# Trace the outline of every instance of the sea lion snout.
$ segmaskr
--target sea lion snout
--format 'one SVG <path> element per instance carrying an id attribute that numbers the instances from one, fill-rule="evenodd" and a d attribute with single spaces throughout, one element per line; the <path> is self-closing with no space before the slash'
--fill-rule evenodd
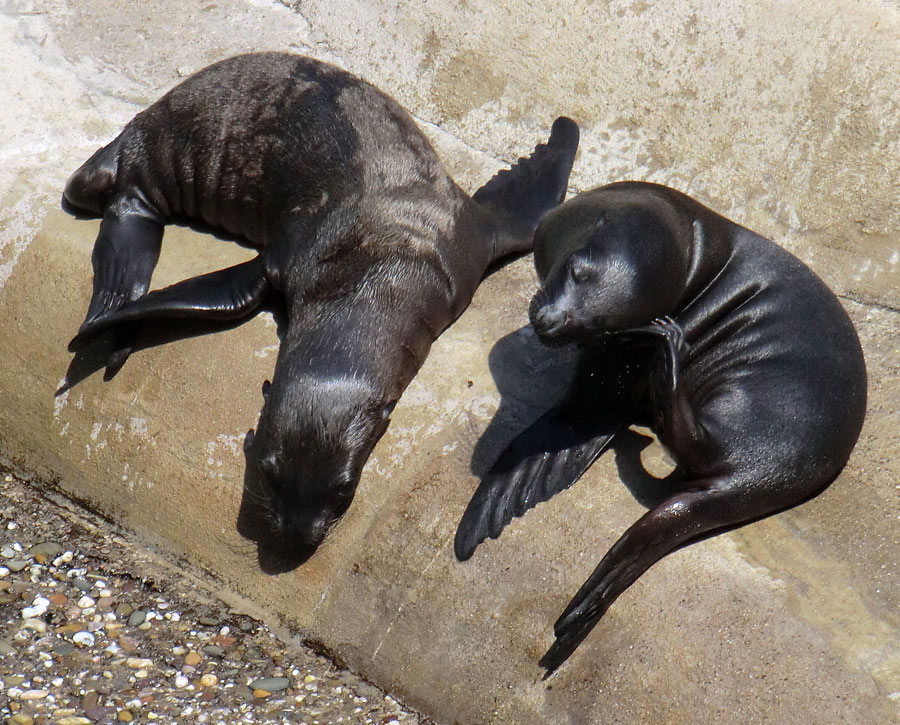
<path id="1" fill-rule="evenodd" d="M 547 294 L 541 291 L 532 299 L 529 311 L 529 319 L 536 333 L 544 344 L 554 344 L 567 342 L 570 335 L 574 332 L 576 327 L 571 314 L 565 307 L 555 303 Z"/>
<path id="2" fill-rule="evenodd" d="M 545 345 L 552 346 L 561 345 L 582 338 L 587 334 L 594 336 L 603 336 L 607 330 L 607 317 L 603 314 L 592 296 L 583 294 L 585 287 L 571 280 L 566 279 L 559 283 L 545 285 L 534 295 L 529 308 L 529 319 L 537 335 Z"/>
<path id="3" fill-rule="evenodd" d="M 311 368 L 307 360 L 302 373 L 296 366 L 290 376 L 275 376 L 269 385 L 264 386 L 265 403 L 256 432 L 248 436 L 245 445 L 248 472 L 253 478 L 252 491 L 264 516 L 264 525 L 282 554 L 305 560 L 315 551 L 352 502 L 362 474 L 362 469 L 372 450 L 387 428 L 396 401 L 364 377 L 331 377 Z M 293 363 L 305 362 L 302 354 Z"/>
<path id="4" fill-rule="evenodd" d="M 315 552 L 322 543 L 335 523 L 347 509 L 352 499 L 352 494 L 342 501 L 337 501 L 321 508 L 313 509 L 305 505 L 297 506 L 283 506 L 273 515 L 273 526 L 275 535 L 284 542 L 285 547 L 298 554 L 303 553 L 308 556 Z"/>
<path id="5" fill-rule="evenodd" d="M 259 496 L 259 502 L 267 513 L 267 522 L 270 532 L 284 552 L 305 559 L 312 555 L 325 539 L 335 522 L 345 513 L 353 499 L 359 482 L 359 475 L 336 475 L 323 470 L 336 461 L 336 455 L 308 456 L 304 461 L 303 470 L 270 454 L 257 454 L 253 444 L 248 449 L 248 463 L 254 463 L 255 479 L 253 488 Z M 313 458 L 321 460 L 323 466 L 315 466 Z M 253 442 L 260 441 L 258 433 Z"/>

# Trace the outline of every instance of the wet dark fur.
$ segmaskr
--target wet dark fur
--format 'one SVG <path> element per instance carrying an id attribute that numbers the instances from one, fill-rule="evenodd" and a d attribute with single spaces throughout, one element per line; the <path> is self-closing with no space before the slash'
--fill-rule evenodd
<path id="1" fill-rule="evenodd" d="M 465 309 L 486 269 L 503 256 L 529 250 L 539 217 L 562 200 L 579 138 L 576 124 L 559 118 L 548 143 L 469 197 L 448 176 L 431 146 L 404 109 L 373 86 L 333 66 L 300 56 L 263 52 L 231 58 L 199 71 L 135 117 L 112 143 L 97 151 L 67 182 L 64 199 L 71 205 L 103 217 L 93 252 L 94 288 L 87 316 L 70 349 L 79 349 L 97 331 L 115 326 L 117 339 L 107 370 L 121 366 L 134 345 L 136 321 L 157 317 L 189 317 L 219 321 L 246 319 L 275 295 L 284 303 L 286 325 L 273 378 L 255 435 L 247 435 L 248 469 L 257 476 L 280 546 L 300 561 L 311 553 L 350 503 L 367 457 L 387 426 L 392 408 L 423 362 L 435 338 Z M 255 260 L 146 294 L 166 224 L 177 218 L 196 221 L 239 237 L 262 250 Z"/>
<path id="2" fill-rule="evenodd" d="M 508 521 L 573 483 L 630 423 L 650 426 L 678 463 L 668 494 L 621 536 L 555 623 L 556 641 L 540 662 L 549 675 L 573 652 L 619 595 L 655 562 L 679 547 L 711 533 L 738 526 L 802 502 L 824 489 L 844 467 L 861 430 L 867 398 L 864 358 L 853 325 L 834 294 L 802 263 L 772 242 L 720 216 L 680 192 L 650 183 L 622 182 L 584 193 L 547 214 L 535 235 L 535 263 L 543 285 L 531 305 L 531 324 L 548 345 L 573 340 L 582 344 L 577 372 L 567 398 L 523 433 L 502 454 L 477 491 L 460 524 L 456 539 L 457 557 L 466 560 L 485 537 L 497 537 Z"/>

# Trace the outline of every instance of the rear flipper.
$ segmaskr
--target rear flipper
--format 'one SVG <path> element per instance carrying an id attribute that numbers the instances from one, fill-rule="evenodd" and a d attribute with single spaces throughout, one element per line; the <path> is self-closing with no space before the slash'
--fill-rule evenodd
<path id="1" fill-rule="evenodd" d="M 186 280 L 163 289 L 152 292 L 116 310 L 108 312 L 86 324 L 70 344 L 70 348 L 77 347 L 85 336 L 120 323 L 163 317 L 188 318 L 222 321 L 231 321 L 248 317 L 262 305 L 270 289 L 262 257 L 258 256 L 253 259 L 235 266 Z"/>
<path id="2" fill-rule="evenodd" d="M 455 553 L 460 562 L 468 559 L 479 544 L 489 537 L 496 538 L 511 520 L 575 483 L 587 469 L 609 446 L 615 434 L 622 426 L 621 422 L 604 424 L 572 410 L 570 406 L 563 405 L 547 413 L 522 433 L 506 448 L 477 489 L 462 518 L 455 537 Z"/>
<path id="3" fill-rule="evenodd" d="M 745 486 L 729 486 L 716 478 L 691 482 L 692 489 L 678 494 L 648 512 L 627 530 L 608 552 L 556 622 L 554 628 L 556 641 L 538 663 L 547 670 L 545 678 L 554 672 L 577 648 L 617 598 L 651 566 L 668 554 L 712 531 L 736 527 L 799 502 L 786 493 L 782 502 L 776 497 L 749 497 Z"/>
<path id="4" fill-rule="evenodd" d="M 575 122 L 565 117 L 558 117 L 554 123 L 547 143 L 538 145 L 529 157 L 520 159 L 510 169 L 501 171 L 474 193 L 472 198 L 497 216 L 501 227 L 492 261 L 496 261 L 511 253 L 527 251 L 532 248 L 534 231 L 543 214 L 564 201 L 569 177 L 579 142 L 579 128 Z"/>

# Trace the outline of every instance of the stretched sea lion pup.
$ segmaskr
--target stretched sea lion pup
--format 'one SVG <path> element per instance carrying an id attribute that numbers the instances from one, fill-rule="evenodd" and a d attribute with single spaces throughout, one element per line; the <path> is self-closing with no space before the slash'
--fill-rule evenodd
<path id="1" fill-rule="evenodd" d="M 276 535 L 293 551 L 311 553 L 351 502 L 366 459 L 385 430 L 394 405 L 424 361 L 435 338 L 465 310 L 488 267 L 504 256 L 529 250 L 539 217 L 563 200 L 579 137 L 575 122 L 561 117 L 554 123 L 549 141 L 509 170 L 500 172 L 470 198 L 454 183 L 410 115 L 388 95 L 339 68 L 305 57 L 272 52 L 231 57 L 194 74 L 135 117 L 112 143 L 97 151 L 66 183 L 65 198 L 71 205 L 103 217 L 93 251 L 94 285 L 89 310 L 71 349 L 98 330 L 157 316 L 231 320 L 251 317 L 273 294 L 281 297 L 288 321 L 256 434 L 247 435 L 247 462 L 261 477 Z M 262 250 L 250 261 L 145 294 L 158 258 L 164 225 L 174 217 L 185 218 L 237 235 Z M 129 352 L 127 334 L 109 364 L 120 365 Z"/>
<path id="2" fill-rule="evenodd" d="M 713 532 L 733 528 L 800 503 L 822 491 L 842 470 L 859 435 L 866 405 L 866 371 L 855 329 L 836 297 L 805 265 L 775 244 L 709 210 L 683 193 L 655 184 L 624 181 L 581 194 L 544 216 L 535 236 L 535 263 L 542 284 L 529 309 L 533 327 L 546 344 L 575 341 L 582 345 L 576 375 L 565 400 L 512 441 L 483 481 L 462 517 L 455 543 L 457 557 L 464 561 L 487 536 L 496 537 L 512 518 L 574 483 L 627 425 L 651 426 L 677 463 L 668 497 L 640 518 L 610 549 L 554 625 L 556 640 L 540 662 L 550 676 L 573 652 L 620 594 L 654 563 L 681 546 Z"/>

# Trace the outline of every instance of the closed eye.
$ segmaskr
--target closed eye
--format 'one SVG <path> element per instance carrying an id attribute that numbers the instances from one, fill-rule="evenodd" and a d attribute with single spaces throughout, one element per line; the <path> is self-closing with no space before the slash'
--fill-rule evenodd
<path id="1" fill-rule="evenodd" d="M 590 274 L 590 266 L 577 258 L 573 258 L 570 264 L 569 275 L 572 281 L 576 284 L 580 284 L 588 281 Z"/>

